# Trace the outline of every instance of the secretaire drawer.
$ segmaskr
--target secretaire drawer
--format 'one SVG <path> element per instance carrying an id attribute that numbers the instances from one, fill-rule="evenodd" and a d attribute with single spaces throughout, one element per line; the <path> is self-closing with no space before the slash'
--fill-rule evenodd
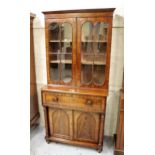
<path id="1" fill-rule="evenodd" d="M 73 95 L 73 102 L 76 108 L 79 109 L 77 108 L 83 109 L 87 111 L 101 112 L 105 111 L 105 99 L 104 97 L 100 97 L 87 95 Z"/>
<path id="2" fill-rule="evenodd" d="M 67 108 L 71 109 L 87 111 L 96 112 L 104 112 L 105 110 L 105 98 L 103 97 L 87 95 L 70 94 L 64 93 L 47 92 L 43 92 L 43 105 L 48 105 L 56 107 Z"/>
<path id="3" fill-rule="evenodd" d="M 71 101 L 70 100 L 72 99 L 72 95 L 63 93 L 57 93 L 51 92 L 53 93 L 49 92 L 44 92 L 43 95 L 43 104 L 59 105 L 64 105 L 65 106 L 70 105 Z"/>

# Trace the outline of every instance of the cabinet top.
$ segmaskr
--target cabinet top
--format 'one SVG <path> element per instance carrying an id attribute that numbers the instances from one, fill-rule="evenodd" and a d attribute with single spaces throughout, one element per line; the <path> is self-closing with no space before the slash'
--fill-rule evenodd
<path id="1" fill-rule="evenodd" d="M 40 90 L 45 91 L 50 91 L 60 93 L 64 93 L 79 94 L 86 95 L 90 95 L 95 96 L 93 95 L 98 96 L 108 96 L 108 90 L 106 89 L 94 89 L 82 88 L 70 87 L 66 87 L 60 86 L 62 87 L 56 86 L 49 86 L 47 85 L 45 86 Z"/>
<path id="2" fill-rule="evenodd" d="M 46 15 L 47 14 L 55 14 L 70 13 L 92 13 L 107 12 L 114 12 L 115 8 L 100 8 L 98 9 L 86 9 L 72 10 L 63 10 L 59 11 L 61 10 L 57 11 L 43 11 L 42 13 Z"/>

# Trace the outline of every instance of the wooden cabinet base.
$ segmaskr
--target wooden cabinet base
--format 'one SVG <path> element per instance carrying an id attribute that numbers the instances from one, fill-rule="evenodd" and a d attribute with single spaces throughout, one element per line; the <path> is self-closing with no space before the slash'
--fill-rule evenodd
<path id="1" fill-rule="evenodd" d="M 67 144 L 78 146 L 82 146 L 91 148 L 96 149 L 99 153 L 103 151 L 102 150 L 103 144 L 102 146 L 94 143 L 95 144 L 92 143 L 80 141 L 70 140 L 60 138 L 54 137 L 45 137 L 47 143 L 49 144 L 51 142 L 58 142 L 62 143 Z"/>

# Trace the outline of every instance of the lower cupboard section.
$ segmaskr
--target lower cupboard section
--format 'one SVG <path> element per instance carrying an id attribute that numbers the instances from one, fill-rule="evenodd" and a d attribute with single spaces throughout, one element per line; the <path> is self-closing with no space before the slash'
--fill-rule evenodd
<path id="1" fill-rule="evenodd" d="M 97 144 L 101 141 L 102 143 L 103 139 L 103 134 L 100 133 L 104 132 L 99 130 L 101 126 L 103 131 L 104 122 L 105 121 L 101 119 L 101 115 L 103 114 L 97 113 L 85 112 L 81 111 L 69 110 L 56 108 L 46 107 L 47 111 L 47 117 L 44 117 L 48 119 L 49 120 L 44 122 L 49 122 L 45 125 L 47 126 L 49 131 L 49 135 L 46 135 L 46 138 L 50 139 L 54 141 L 56 140 L 61 141 L 62 138 L 64 142 L 68 140 L 73 141 L 78 141 L 82 143 L 86 142 L 91 144 L 92 143 Z"/>

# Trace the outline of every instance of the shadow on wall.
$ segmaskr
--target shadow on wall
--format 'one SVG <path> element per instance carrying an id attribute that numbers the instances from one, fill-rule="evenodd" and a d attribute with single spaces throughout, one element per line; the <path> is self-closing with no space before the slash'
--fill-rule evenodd
<path id="1" fill-rule="evenodd" d="M 109 136 L 113 136 L 114 133 L 116 133 L 117 116 L 118 112 L 119 102 L 120 90 L 122 87 L 123 74 L 124 62 L 124 17 L 118 15 L 114 15 L 113 20 L 112 39 L 111 58 L 110 70 L 109 87 L 109 94 L 107 98 L 106 114 L 105 119 L 105 135 Z"/>
<path id="2" fill-rule="evenodd" d="M 34 20 L 33 30 L 34 36 L 34 46 L 35 60 L 36 78 L 37 87 L 38 99 L 39 108 L 40 118 L 40 125 L 43 126 L 44 126 L 44 116 L 42 104 L 41 99 L 41 88 L 45 85 L 47 84 L 46 62 L 45 39 L 45 33 L 44 22 L 44 18 L 42 14 L 37 14 L 35 19 Z"/>
<path id="3" fill-rule="evenodd" d="M 116 14 L 114 14 L 113 19 L 113 28 L 117 28 L 116 27 L 120 28 L 124 28 L 124 17 Z"/>

